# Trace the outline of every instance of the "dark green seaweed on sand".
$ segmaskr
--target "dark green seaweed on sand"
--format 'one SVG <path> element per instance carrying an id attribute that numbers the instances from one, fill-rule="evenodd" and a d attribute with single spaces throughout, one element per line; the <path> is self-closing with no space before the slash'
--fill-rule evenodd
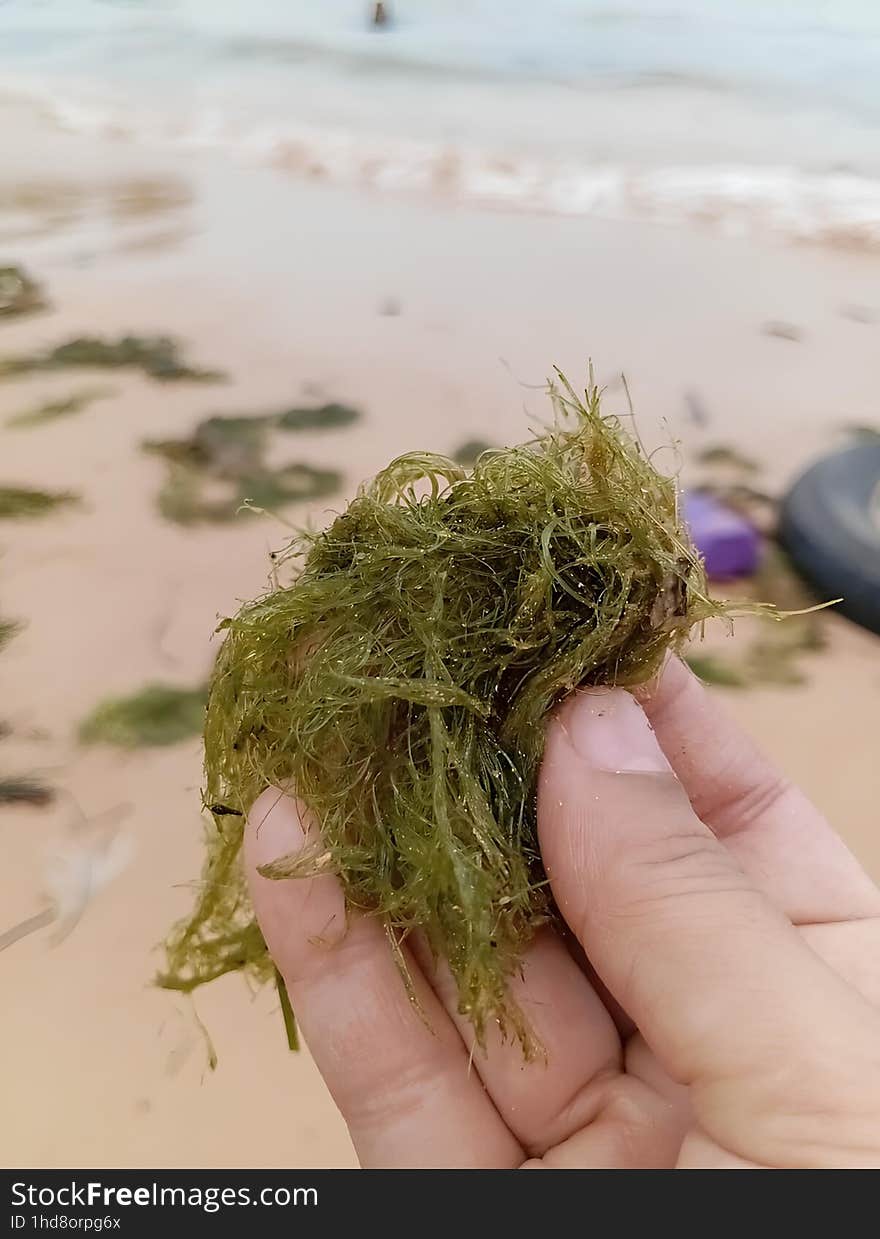
<path id="1" fill-rule="evenodd" d="M 697 677 L 707 684 L 725 688 L 743 688 L 748 686 L 749 682 L 746 672 L 724 657 L 710 653 L 686 654 L 684 660 Z"/>
<path id="2" fill-rule="evenodd" d="M 457 463 L 471 468 L 483 452 L 493 450 L 493 445 L 482 439 L 476 438 L 462 442 L 452 454 L 452 459 Z"/>
<path id="3" fill-rule="evenodd" d="M 203 420 L 197 424 L 191 435 L 169 440 L 148 440 L 143 443 L 143 450 L 160 456 L 171 464 L 212 473 L 220 477 L 235 478 L 245 472 L 260 467 L 266 447 L 267 426 L 264 417 L 230 416 L 215 416 Z"/>
<path id="4" fill-rule="evenodd" d="M 257 509 L 275 510 L 288 504 L 328 497 L 338 490 L 343 479 L 339 472 L 296 461 L 276 468 L 266 462 L 269 434 L 295 412 L 301 422 L 286 429 L 304 429 L 322 425 L 342 425 L 358 415 L 340 404 L 287 411 L 281 414 L 212 416 L 198 423 L 191 435 L 177 439 L 144 442 L 144 450 L 160 456 L 168 462 L 168 472 L 158 497 L 159 510 L 165 518 L 184 525 L 206 522 L 220 523 L 232 520 L 245 504 Z"/>
<path id="5" fill-rule="evenodd" d="M 26 519 L 43 516 L 60 508 L 77 504 L 80 498 L 72 492 L 51 492 L 36 488 L 13 485 L 0 485 L 0 519 Z"/>
<path id="6" fill-rule="evenodd" d="M 0 650 L 2 650 L 21 629 L 22 625 L 19 621 L 8 619 L 0 616 Z"/>
<path id="7" fill-rule="evenodd" d="M 223 476 L 236 476 L 261 466 L 269 435 L 273 430 L 296 431 L 315 429 L 333 429 L 352 424 L 361 414 L 345 405 L 331 404 L 325 406 L 293 408 L 278 413 L 214 415 L 199 422 L 191 434 L 177 439 L 144 441 L 143 448 L 172 462 L 212 471 Z"/>
<path id="8" fill-rule="evenodd" d="M 48 308 L 40 286 L 21 266 L 0 266 L 0 319 L 13 318 Z"/>
<path id="9" fill-rule="evenodd" d="M 154 379 L 162 381 L 194 380 L 201 381 L 218 381 L 225 377 L 221 371 L 193 368 L 182 360 L 179 344 L 170 337 L 125 335 L 117 340 L 108 340 L 98 337 L 77 337 L 48 350 L 0 359 L 0 378 L 9 378 L 41 372 L 74 368 L 135 369 Z"/>
<path id="10" fill-rule="evenodd" d="M 28 775 L 14 775 L 12 776 L 0 776 L 0 807 L 12 805 L 25 805 L 35 807 L 45 807 L 52 803 L 55 798 L 55 792 L 52 787 L 36 777 Z"/>
<path id="11" fill-rule="evenodd" d="M 39 778 L 29 775 L 0 775 L 0 808 L 15 805 L 25 805 L 37 807 L 44 807 L 53 801 L 55 794 L 54 789 Z M 24 626 L 21 622 L 0 618 L 0 650 Z M 0 719 L 0 740 L 12 733 L 11 725 Z"/>
<path id="12" fill-rule="evenodd" d="M 698 453 L 696 458 L 699 463 L 705 466 L 728 468 L 739 473 L 754 473 L 760 471 L 757 463 L 732 446 L 720 443 L 708 446 Z"/>
<path id="13" fill-rule="evenodd" d="M 28 428 L 72 416 L 82 411 L 95 401 L 113 395 L 112 389 L 104 388 L 94 388 L 81 391 L 70 396 L 56 400 L 48 401 L 7 418 L 5 424 L 11 428 Z"/>
<path id="14" fill-rule="evenodd" d="M 336 471 L 316 468 L 304 463 L 295 463 L 278 469 L 259 468 L 232 479 L 217 479 L 201 470 L 182 466 L 172 466 L 158 496 L 159 511 L 167 519 L 182 525 L 191 525 L 204 522 L 223 523 L 231 521 L 245 508 L 273 511 L 293 502 L 302 502 L 330 496 L 338 491 L 342 478 Z"/>
<path id="15" fill-rule="evenodd" d="M 361 416 L 357 410 L 341 404 L 329 404 L 321 406 L 305 406 L 269 413 L 215 415 L 200 421 L 190 435 L 171 440 L 147 440 L 143 445 L 145 450 L 159 455 L 172 462 L 212 471 L 223 476 L 236 476 L 259 467 L 262 463 L 269 435 L 274 430 L 292 431 L 337 429 L 354 423 Z"/>
<path id="16" fill-rule="evenodd" d="M 103 743 L 125 748 L 132 748 L 170 745 L 198 734 L 203 728 L 206 693 L 204 686 L 192 689 L 163 684 L 152 684 L 126 697 L 114 698 L 101 702 L 79 726 L 79 739 L 83 744 Z"/>
<path id="17" fill-rule="evenodd" d="M 318 406 L 299 406 L 290 408 L 276 415 L 273 420 L 276 427 L 284 431 L 325 430 L 342 428 L 354 424 L 361 416 L 358 410 L 340 403 L 330 403 Z"/>

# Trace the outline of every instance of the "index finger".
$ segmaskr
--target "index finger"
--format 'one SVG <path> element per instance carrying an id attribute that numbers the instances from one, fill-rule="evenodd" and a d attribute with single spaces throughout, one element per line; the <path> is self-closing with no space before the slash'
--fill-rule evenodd
<path id="1" fill-rule="evenodd" d="M 468 1053 L 453 1023 L 410 955 L 407 960 L 415 1003 L 410 998 L 378 919 L 353 915 L 347 923 L 343 891 L 334 875 L 281 880 L 262 878 L 257 868 L 301 849 L 314 828 L 294 800 L 271 788 L 254 802 L 245 837 L 245 859 L 253 902 L 269 950 L 282 975 L 310 1051 L 348 1125 L 362 1164 L 372 1167 L 514 1167 L 524 1160 L 524 1152 L 499 1115 L 475 1073 L 468 1070 Z"/>

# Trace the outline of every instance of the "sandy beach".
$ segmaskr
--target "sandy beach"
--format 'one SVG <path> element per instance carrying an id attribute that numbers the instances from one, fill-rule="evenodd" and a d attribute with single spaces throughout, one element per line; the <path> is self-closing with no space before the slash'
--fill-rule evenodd
<path id="1" fill-rule="evenodd" d="M 85 335 L 168 334 L 179 339 L 191 364 L 227 371 L 225 383 L 161 383 L 130 373 L 51 372 L 0 382 L 0 482 L 80 492 L 82 504 L 35 520 L 0 524 L 0 611 L 27 624 L 0 655 L 0 716 L 12 729 L 0 746 L 3 770 L 40 774 L 60 791 L 53 806 L 0 809 L 2 921 L 13 924 L 38 910 L 47 854 L 89 844 L 101 815 L 117 809 L 132 857 L 61 944 L 39 933 L 0 955 L 5 1111 L 0 1156 L 6 1166 L 353 1166 L 347 1133 L 307 1054 L 288 1054 L 273 992 L 253 996 L 236 976 L 199 991 L 194 1006 L 217 1051 L 214 1072 L 192 1004 L 151 986 L 164 932 L 189 906 L 200 863 L 199 741 L 129 751 L 77 744 L 76 727 L 98 701 L 159 681 L 194 687 L 210 669 L 216 621 L 267 585 L 270 550 L 286 540 L 282 522 L 245 512 L 228 525 L 175 526 L 156 511 L 165 464 L 140 450 L 143 441 L 184 435 L 209 414 L 260 413 L 300 403 L 345 402 L 363 413 L 352 427 L 273 438 L 271 459 L 339 470 L 345 481 L 332 498 L 285 508 L 286 519 L 320 523 L 391 457 L 413 447 L 451 452 L 467 439 L 514 442 L 549 415 L 542 384 L 555 364 L 579 385 L 592 358 L 610 410 L 625 412 L 624 372 L 644 439 L 687 482 L 700 449 L 721 441 L 760 461 L 761 484 L 776 492 L 855 423 L 877 424 L 876 361 L 880 339 L 880 255 L 858 250 L 725 235 L 715 229 L 480 210 L 425 197 L 399 198 L 228 163 L 220 152 L 182 153 L 49 132 L 24 111 L 6 150 L 0 198 L 1 259 L 23 265 L 45 287 L 51 309 L 0 325 L 0 358 Z M 876 724 L 880 684 L 879 642 L 841 618 L 829 619 L 829 647 L 808 659 L 805 685 L 725 692 L 729 708 L 828 814 L 873 874 L 880 877 Z M 78 414 L 24 429 L 2 424 L 22 411 L 94 386 L 110 389 Z M 767 323 L 788 324 L 796 340 L 766 331 Z"/>

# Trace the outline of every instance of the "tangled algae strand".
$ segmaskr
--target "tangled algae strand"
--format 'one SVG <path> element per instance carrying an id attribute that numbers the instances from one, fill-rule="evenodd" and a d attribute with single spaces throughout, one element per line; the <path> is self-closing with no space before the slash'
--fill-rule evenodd
<path id="1" fill-rule="evenodd" d="M 194 913 L 168 939 L 165 985 L 185 991 L 234 968 L 268 980 L 273 970 L 246 895 L 240 860 L 244 814 L 267 785 L 295 792 L 320 825 L 321 844 L 265 866 L 264 876 L 285 881 L 330 871 L 339 875 L 349 907 L 380 918 L 407 982 L 402 942 L 417 930 L 452 970 L 461 1007 L 481 1042 L 490 1023 L 534 1050 L 526 1018 L 509 996 L 508 984 L 535 929 L 556 915 L 536 844 L 536 783 L 548 711 L 582 685 L 637 685 L 654 676 L 668 650 L 681 646 L 692 627 L 726 609 L 708 596 L 703 568 L 681 521 L 674 480 L 661 476 L 617 419 L 603 415 L 595 385 L 580 400 L 561 375 L 551 388 L 555 425 L 522 446 L 483 453 L 469 470 L 444 457 L 418 452 L 395 459 L 324 532 L 300 534 L 280 558 L 295 578 L 227 619 L 207 705 L 205 806 L 214 810 L 207 859 Z"/>

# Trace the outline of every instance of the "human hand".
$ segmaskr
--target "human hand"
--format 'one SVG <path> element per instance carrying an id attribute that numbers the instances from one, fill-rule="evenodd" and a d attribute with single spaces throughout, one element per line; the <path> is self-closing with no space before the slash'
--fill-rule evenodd
<path id="1" fill-rule="evenodd" d="M 519 1046 L 490 1031 L 484 1052 L 457 1011 L 453 980 L 415 941 L 403 947 L 423 1015 L 411 1003 L 378 920 L 345 912 L 342 890 L 334 876 L 270 882 L 255 868 L 299 848 L 315 829 L 292 799 L 269 788 L 252 808 L 244 847 L 253 899 L 265 939 L 286 983 L 306 1041 L 346 1121 L 364 1167 L 880 1167 L 880 894 L 817 810 L 773 770 L 684 666 L 673 659 L 642 706 L 621 689 L 575 694 L 550 723 L 539 787 L 539 836 L 545 867 L 572 941 L 547 928 L 538 933 L 510 987 L 547 1055 L 525 1063 Z"/>

